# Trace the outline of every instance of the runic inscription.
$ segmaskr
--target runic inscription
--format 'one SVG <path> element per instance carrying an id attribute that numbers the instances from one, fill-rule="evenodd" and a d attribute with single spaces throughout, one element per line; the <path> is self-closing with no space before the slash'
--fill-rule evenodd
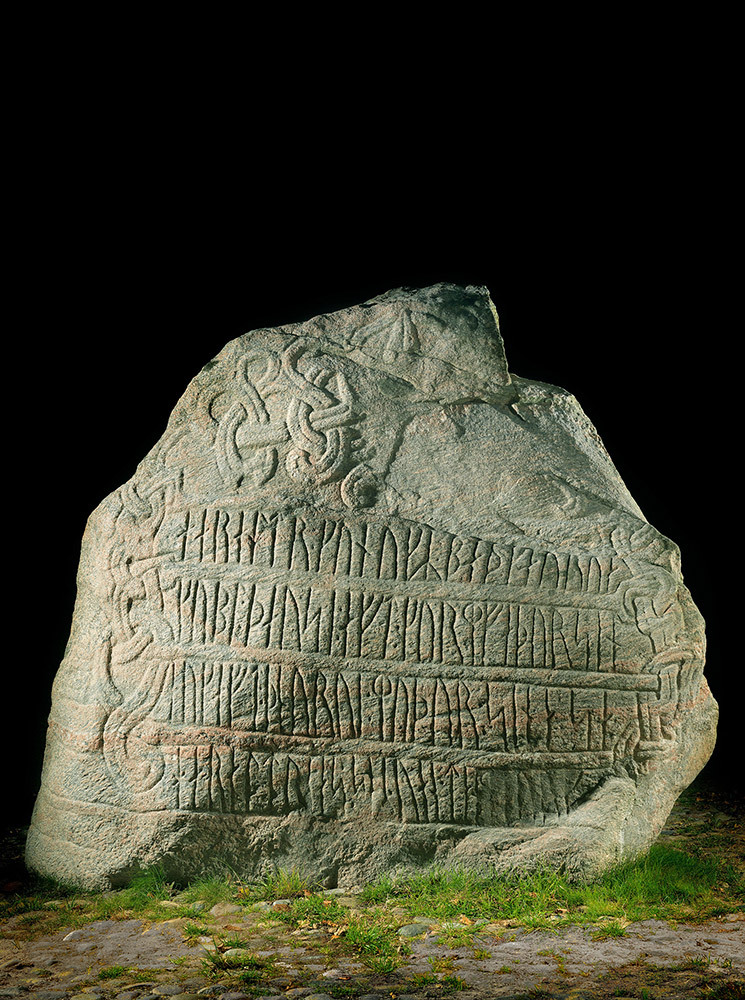
<path id="1" fill-rule="evenodd" d="M 410 822 L 438 822 L 474 825 L 506 825 L 523 816 L 565 815 L 588 784 L 569 768 L 556 768 L 537 784 L 526 772 L 492 771 L 464 765 L 402 757 L 390 758 L 350 753 L 312 756 L 289 752 L 267 753 L 211 744 L 207 746 L 174 746 L 166 748 L 167 780 L 173 792 L 167 807 L 192 811 L 279 815 L 306 813 L 327 818 L 352 819 L 359 815 Z"/>
<path id="2" fill-rule="evenodd" d="M 492 823 L 496 806 L 478 806 L 514 788 L 501 807 L 506 822 L 530 805 L 534 813 L 562 814 L 585 788 L 585 776 L 640 747 L 660 745 L 678 696 L 676 663 L 652 675 L 638 672 L 649 642 L 630 619 L 622 597 L 630 572 L 623 558 L 504 545 L 455 535 L 410 522 L 288 514 L 204 506 L 166 515 L 144 566 L 142 600 L 134 603 L 129 618 L 153 630 L 143 656 L 148 668 L 130 698 L 138 739 L 161 749 L 163 808 L 279 814 L 295 811 L 327 816 L 386 813 L 412 821 Z M 641 652 L 635 669 L 616 657 L 617 634 L 634 629 Z M 518 760 L 521 778 L 508 776 Z M 450 792 L 442 792 L 444 767 Z"/>

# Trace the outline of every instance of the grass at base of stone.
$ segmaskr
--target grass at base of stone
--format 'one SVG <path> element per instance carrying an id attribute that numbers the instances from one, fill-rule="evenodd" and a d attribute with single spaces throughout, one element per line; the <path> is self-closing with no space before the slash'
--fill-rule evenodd
<path id="1" fill-rule="evenodd" d="M 242 900 L 272 900 L 299 897 L 314 893 L 317 894 L 323 891 L 321 885 L 311 877 L 302 873 L 295 869 L 290 870 L 278 868 L 260 878 L 240 887 L 238 894 Z"/>
<path id="2" fill-rule="evenodd" d="M 0 936 L 29 940 L 61 929 L 79 927 L 96 920 L 136 917 L 152 922 L 183 916 L 185 937 L 192 940 L 209 933 L 214 920 L 208 912 L 217 902 L 230 901 L 245 905 L 268 900 L 289 900 L 285 911 L 272 909 L 266 917 L 292 926 L 326 931 L 321 948 L 329 954 L 355 955 L 371 969 L 385 973 L 399 965 L 408 947 L 398 938 L 398 928 L 420 915 L 441 924 L 441 942 L 473 948 L 481 945 L 477 933 L 488 923 L 488 934 L 497 936 L 509 927 L 558 928 L 570 924 L 593 925 L 595 939 L 623 935 L 627 922 L 651 918 L 696 922 L 727 913 L 745 911 L 745 865 L 741 864 L 742 824 L 736 816 L 712 809 L 732 806 L 718 798 L 701 806 L 694 788 L 683 795 L 666 832 L 675 843 L 658 842 L 644 858 L 620 866 L 585 884 L 567 881 L 562 875 L 549 871 L 517 876 L 487 876 L 465 871 L 434 869 L 412 878 L 381 878 L 366 888 L 351 910 L 320 888 L 313 879 L 298 872 L 278 869 L 248 884 L 228 870 L 212 871 L 184 888 L 173 886 L 158 867 L 136 875 L 125 889 L 91 894 L 41 878 L 34 881 L 24 894 L 0 897 Z"/>
<path id="3" fill-rule="evenodd" d="M 468 870 L 432 869 L 421 875 L 398 879 L 384 877 L 366 887 L 361 896 L 362 902 L 379 903 L 393 900 L 413 915 L 426 915 L 442 921 L 460 921 L 466 926 L 477 920 L 485 922 L 499 920 L 513 921 L 531 927 L 556 927 L 571 923 L 594 923 L 611 919 L 626 922 L 649 919 L 701 921 L 717 915 L 745 910 L 745 882 L 741 872 L 715 858 L 693 855 L 661 845 L 655 845 L 645 857 L 620 865 L 585 883 L 570 882 L 561 874 L 550 870 L 499 876 L 482 875 Z M 607 936 L 620 931 L 609 929 Z"/>
<path id="4" fill-rule="evenodd" d="M 202 920 L 209 909 L 218 902 L 235 898 L 239 885 L 230 875 L 204 877 L 181 891 L 167 881 L 161 868 L 153 867 L 134 876 L 129 885 L 121 889 L 102 892 L 86 892 L 46 878 L 35 878 L 28 893 L 0 899 L 0 936 L 4 936 L 1 922 L 11 917 L 22 916 L 11 933 L 14 938 L 29 938 L 53 932 L 62 927 L 77 928 L 95 920 L 141 918 L 152 922 L 181 917 Z M 197 910 L 194 905 L 198 899 L 201 904 Z"/>
<path id="5" fill-rule="evenodd" d="M 700 995 L 700 1000 L 745 1000 L 745 980 L 740 980 L 717 984 L 704 988 Z"/>
<path id="6" fill-rule="evenodd" d="M 119 919 L 135 916 L 156 920 L 181 915 L 170 909 L 167 913 L 160 904 L 173 894 L 173 886 L 166 882 L 162 869 L 152 868 L 133 877 L 127 888 L 99 893 L 82 891 L 46 878 L 35 879 L 28 893 L 0 899 L 0 922 L 15 916 L 21 916 L 20 922 L 16 922 L 11 935 L 15 938 L 32 937 L 53 932 L 62 927 L 80 927 L 94 920 Z M 183 915 L 198 915 L 190 913 L 185 906 Z"/>
<path id="7" fill-rule="evenodd" d="M 240 891 L 241 882 L 232 872 L 221 872 L 217 874 L 212 874 L 192 882 L 174 896 L 175 901 L 182 903 L 186 908 L 198 901 L 204 904 L 204 909 L 208 910 L 217 903 L 234 899 L 236 893 Z"/>

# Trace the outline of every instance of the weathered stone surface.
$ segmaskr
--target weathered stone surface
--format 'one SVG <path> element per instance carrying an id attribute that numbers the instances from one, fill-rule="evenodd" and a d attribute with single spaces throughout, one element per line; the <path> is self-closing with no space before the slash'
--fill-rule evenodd
<path id="1" fill-rule="evenodd" d="M 147 864 L 162 863 L 170 877 L 191 877 L 217 861 L 249 874 L 275 864 L 304 868 L 333 887 L 339 874 L 352 883 L 393 867 L 411 868 L 434 861 L 506 868 L 546 863 L 585 873 L 649 847 L 677 798 L 713 750 L 717 709 L 703 677 L 704 625 L 681 579 L 678 549 L 646 522 L 573 395 L 508 373 L 494 309 L 485 289 L 440 285 L 422 290 L 399 289 L 356 307 L 293 326 L 253 332 L 230 343 L 189 385 L 162 438 L 129 481 L 93 512 L 84 537 L 72 634 L 55 685 L 42 785 L 29 834 L 27 860 L 37 871 L 89 886 L 116 884 Z"/>

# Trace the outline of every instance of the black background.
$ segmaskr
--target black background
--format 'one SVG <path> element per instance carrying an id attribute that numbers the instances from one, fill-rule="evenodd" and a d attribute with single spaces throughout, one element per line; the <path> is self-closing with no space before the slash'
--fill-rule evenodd
<path id="1" fill-rule="evenodd" d="M 487 285 L 497 306 L 510 371 L 572 390 L 594 423 L 625 482 L 650 522 L 680 545 L 685 580 L 708 624 L 708 679 L 721 708 L 719 747 L 708 770 L 723 781 L 740 783 L 739 712 L 733 668 L 723 658 L 723 631 L 735 610 L 721 583 L 726 561 L 740 559 L 726 528 L 732 516 L 730 468 L 720 454 L 728 433 L 728 351 L 733 319 L 725 300 L 735 275 L 721 242 L 727 200 L 683 158 L 684 146 L 650 148 L 646 137 L 626 151 L 607 138 L 601 155 L 592 141 L 567 160 L 560 147 L 540 149 L 525 167 L 506 174 L 486 146 L 456 173 L 431 164 L 438 147 L 407 144 L 405 130 L 392 142 L 384 135 L 363 176 L 353 149 L 322 145 L 323 163 L 302 144 L 257 165 L 249 156 L 224 184 L 217 168 L 207 180 L 173 160 L 135 160 L 123 148 L 116 166 L 96 160 L 55 170 L 51 188 L 36 187 L 36 201 L 18 240 L 13 271 L 20 306 L 11 339 L 17 353 L 8 359 L 5 388 L 20 390 L 9 407 L 11 484 L 5 537 L 10 541 L 13 591 L 5 630 L 21 635 L 21 653 L 5 668 L 10 694 L 5 704 L 9 767 L 6 801 L 11 819 L 26 822 L 38 787 L 52 680 L 64 650 L 73 607 L 79 546 L 87 516 L 102 498 L 123 483 L 164 430 L 170 412 L 191 378 L 231 339 L 250 329 L 299 321 L 365 300 L 392 287 L 448 281 Z"/>

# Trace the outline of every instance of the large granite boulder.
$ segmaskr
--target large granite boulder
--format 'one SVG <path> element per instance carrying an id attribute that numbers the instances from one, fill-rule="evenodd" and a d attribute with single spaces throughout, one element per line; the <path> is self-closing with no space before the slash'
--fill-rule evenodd
<path id="1" fill-rule="evenodd" d="M 583 875 L 650 847 L 678 795 L 706 762 L 713 747 L 717 709 L 703 676 L 704 625 L 682 581 L 677 547 L 648 524 L 574 397 L 560 388 L 516 377 L 507 368 L 494 307 L 485 288 L 440 285 L 421 290 L 398 289 L 355 307 L 287 327 L 252 332 L 229 343 L 194 379 L 173 412 L 166 432 L 130 479 L 92 513 L 83 543 L 72 633 L 54 688 L 42 785 L 28 838 L 27 863 L 39 872 L 91 887 L 120 883 L 138 869 L 158 862 L 172 878 L 188 878 L 217 862 L 246 875 L 274 865 L 307 869 L 331 885 L 434 862 L 510 869 L 546 864 Z"/>

